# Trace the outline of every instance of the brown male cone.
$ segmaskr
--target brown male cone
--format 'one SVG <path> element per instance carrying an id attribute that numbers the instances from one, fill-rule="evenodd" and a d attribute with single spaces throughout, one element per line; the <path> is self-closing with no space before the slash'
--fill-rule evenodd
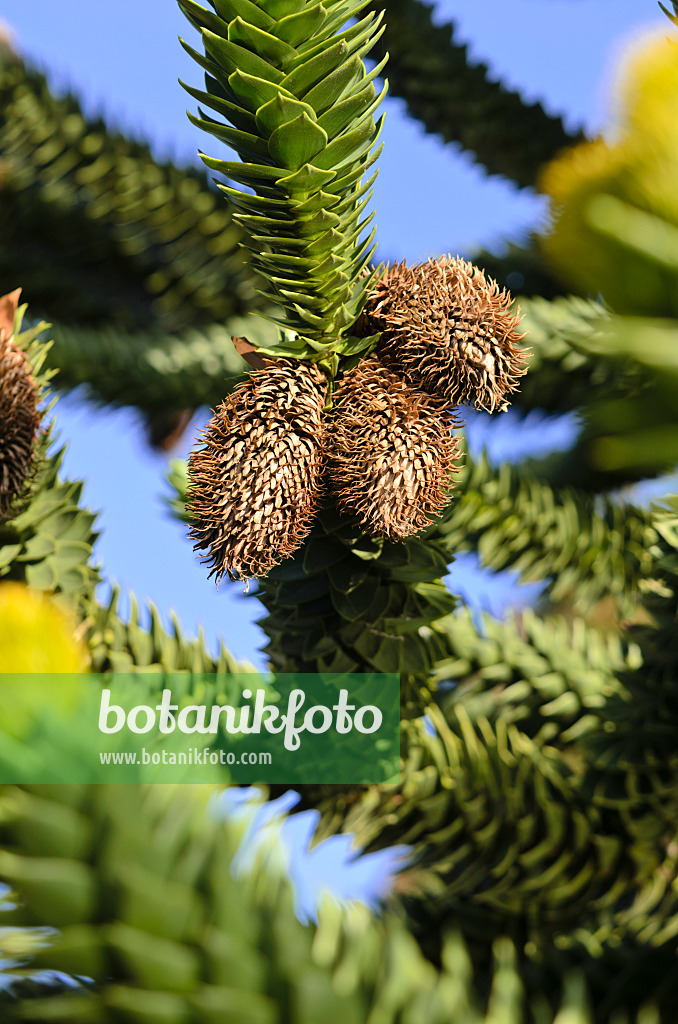
<path id="1" fill-rule="evenodd" d="M 17 500 L 21 494 L 33 468 L 35 447 L 41 419 L 38 407 L 39 401 L 39 391 L 26 356 L 12 339 L 15 317 L 21 289 L 0 298 L 0 522 L 9 518 L 18 511 Z"/>
<path id="2" fill-rule="evenodd" d="M 506 395 L 516 389 L 518 380 L 526 371 L 525 352 L 516 346 L 524 335 L 517 332 L 520 315 L 511 312 L 511 296 L 470 263 L 458 258 L 446 256 L 410 267 L 404 261 L 388 268 L 369 295 L 360 324 L 360 334 L 382 333 L 379 349 L 382 359 L 400 369 L 425 391 L 441 396 L 450 406 L 466 403 L 491 412 L 507 408 Z"/>
<path id="3" fill-rule="evenodd" d="M 321 487 L 324 454 L 322 413 L 327 386 L 325 376 L 311 364 L 285 358 L 265 362 L 262 368 L 254 371 L 218 408 L 199 439 L 205 446 L 191 452 L 188 464 L 190 484 L 187 509 L 195 519 L 190 535 L 218 583 L 226 572 L 232 580 L 261 577 L 298 548 L 309 533 Z"/>
<path id="4" fill-rule="evenodd" d="M 384 365 L 376 355 L 371 355 L 345 374 L 334 395 L 334 406 L 328 440 L 331 484 L 339 510 L 354 516 L 368 533 L 397 541 L 420 532 L 438 516 L 449 501 L 456 461 L 459 457 L 457 438 L 450 432 L 456 424 L 441 402 L 413 386 L 391 368 Z"/>

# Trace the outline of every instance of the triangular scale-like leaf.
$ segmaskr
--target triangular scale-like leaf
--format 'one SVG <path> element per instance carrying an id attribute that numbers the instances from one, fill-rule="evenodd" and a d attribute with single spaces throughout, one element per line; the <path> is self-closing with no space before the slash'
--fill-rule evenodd
<path id="1" fill-rule="evenodd" d="M 376 43 L 385 31 L 385 26 L 381 24 L 384 18 L 384 13 L 383 9 L 375 17 L 372 13 L 360 21 L 358 25 L 344 33 L 338 38 L 345 37 L 349 43 L 349 52 L 352 54 L 356 53 L 362 57 L 373 49 Z"/>
<path id="2" fill-rule="evenodd" d="M 371 189 L 375 182 L 378 175 L 378 170 L 373 175 L 354 192 L 331 208 L 340 216 L 347 210 L 350 209 L 354 202 L 358 201 Z"/>
<path id="3" fill-rule="evenodd" d="M 268 575 L 269 579 L 276 582 L 281 581 L 298 581 L 303 582 L 306 577 L 301 560 L 297 553 L 295 556 L 285 560 L 271 569 Z"/>
<path id="4" fill-rule="evenodd" d="M 353 18 L 368 4 L 369 0 L 324 0 L 326 6 L 333 16 L 340 15 L 345 23 L 349 18 Z"/>
<path id="5" fill-rule="evenodd" d="M 290 70 L 311 59 L 315 58 L 328 50 L 332 46 L 344 42 L 349 46 L 348 54 L 352 53 L 356 47 L 360 45 L 360 39 L 355 43 L 356 38 L 364 35 L 365 28 L 369 29 L 370 23 L 374 21 L 374 14 L 369 14 L 366 18 L 337 34 L 320 33 L 319 37 L 309 39 L 307 45 L 298 47 L 299 58 L 296 64 L 291 66 Z"/>
<path id="6" fill-rule="evenodd" d="M 280 345 L 261 347 L 256 350 L 263 354 L 275 357 L 285 356 L 293 358 L 305 358 L 313 353 L 309 346 L 302 342 L 293 340 Z M 276 322 L 272 318 L 266 317 L 271 322 Z"/>
<path id="7" fill-rule="evenodd" d="M 374 227 L 368 238 L 361 244 L 356 253 L 351 255 L 349 259 L 338 259 L 339 266 L 344 273 L 352 280 L 359 276 L 373 257 L 377 247 L 377 243 L 372 244 L 376 234 L 376 227 Z"/>
<path id="8" fill-rule="evenodd" d="M 355 565 L 355 563 L 345 560 L 334 564 L 328 568 L 328 574 L 333 588 L 343 593 L 347 594 L 352 592 L 363 585 L 368 575 L 369 570 L 367 565 Z"/>
<path id="9" fill-rule="evenodd" d="M 319 670 L 334 675 L 352 673 L 358 671 L 358 663 L 337 645 L 332 656 L 318 659 L 318 666 Z"/>
<path id="10" fill-rule="evenodd" d="M 382 584 L 376 592 L 373 601 L 366 614 L 365 618 L 371 627 L 383 632 L 389 632 L 380 628 L 379 622 L 388 606 L 389 602 L 389 588 Z M 374 622 L 375 626 L 371 626 Z"/>
<path id="11" fill-rule="evenodd" d="M 334 251 L 337 256 L 342 256 L 346 259 L 351 259 L 355 251 L 354 247 L 367 224 L 374 218 L 374 211 L 370 216 L 363 221 L 350 235 L 342 235 L 342 243 L 338 243 Z M 367 242 L 374 236 L 376 228 L 374 228 Z"/>
<path id="12" fill-rule="evenodd" d="M 344 261 L 331 252 L 322 263 L 313 262 L 313 276 L 320 282 L 330 274 L 342 267 Z"/>
<path id="13" fill-rule="evenodd" d="M 288 331 L 291 329 L 300 332 L 305 329 L 305 325 L 300 321 L 294 323 L 294 318 L 290 316 L 289 312 L 285 310 L 285 319 L 278 318 L 270 314 L 264 314 L 262 313 L 254 314 L 274 325 L 282 331 Z M 290 355 L 289 349 L 286 349 L 287 342 L 282 346 L 267 348 L 271 355 Z M 278 305 L 282 305 L 277 295 L 272 295 L 261 290 L 258 290 L 258 294 L 262 295 L 267 301 L 275 301 Z M 314 354 L 309 347 L 307 354 L 309 358 Z"/>
<path id="14" fill-rule="evenodd" d="M 280 288 L 279 291 L 284 298 L 295 305 L 305 304 L 312 309 L 324 309 L 327 304 L 324 297 L 314 297 L 309 295 L 291 291 Z"/>
<path id="15" fill-rule="evenodd" d="M 312 107 L 308 104 L 290 97 L 279 91 L 273 98 L 259 108 L 256 113 L 256 123 L 259 131 L 267 136 L 285 124 L 290 122 L 303 113 L 307 114 L 311 119 L 315 121 L 315 113 Z"/>
<path id="16" fill-rule="evenodd" d="M 289 209 L 289 201 L 259 196 L 235 189 L 217 181 L 218 188 L 227 195 L 230 201 L 240 210 L 248 212 L 254 211 L 256 214 L 268 212 L 272 215 L 285 212 Z"/>
<path id="17" fill-rule="evenodd" d="M 197 117 L 188 112 L 186 113 L 193 124 L 220 139 L 237 151 L 239 154 L 256 158 L 261 157 L 269 162 L 269 156 L 265 141 L 259 137 L 219 123 L 215 121 Z"/>
<path id="18" fill-rule="evenodd" d="M 316 316 L 299 304 L 293 303 L 292 306 L 304 322 L 319 331 L 327 331 L 331 326 L 332 322 L 331 317 L 327 316 L 321 317 Z M 317 351 L 325 352 L 331 345 L 319 343 L 309 340 L 309 344 Z"/>
<path id="19" fill-rule="evenodd" d="M 350 278 L 344 273 L 340 271 L 331 274 L 326 280 L 319 284 L 318 289 L 321 293 L 329 299 L 330 296 L 337 293 L 346 287 L 350 282 Z"/>
<path id="20" fill-rule="evenodd" d="M 362 286 L 362 279 L 358 284 L 353 286 L 348 295 L 345 301 L 346 313 L 350 313 L 354 322 L 362 311 L 365 301 L 366 290 Z"/>
<path id="21" fill-rule="evenodd" d="M 304 110 L 299 116 L 274 131 L 271 135 L 268 142 L 268 149 L 272 157 L 279 166 L 284 166 L 296 171 L 301 167 L 310 163 L 327 145 L 327 135 Z"/>
<path id="22" fill-rule="evenodd" d="M 417 549 L 416 553 L 411 552 L 411 560 L 408 565 L 392 569 L 391 576 L 394 581 L 405 582 L 433 581 L 445 575 L 447 571 L 447 563 L 443 556 L 432 550 L 428 551 L 428 558 Z"/>
<path id="23" fill-rule="evenodd" d="M 366 75 L 361 84 L 361 88 L 371 82 L 380 75 L 382 71 L 387 64 L 389 59 L 389 54 L 387 53 L 377 65 Z"/>
<path id="24" fill-rule="evenodd" d="M 271 235 L 263 235 L 252 233 L 251 238 L 261 244 L 267 245 L 278 250 L 292 250 L 293 255 L 295 251 L 306 251 L 305 245 L 306 241 L 295 236 Z"/>
<path id="25" fill-rule="evenodd" d="M 349 262 L 338 257 L 332 252 L 320 264 L 317 259 L 281 256 L 281 263 L 284 259 L 285 273 L 295 276 L 298 281 L 305 281 L 315 290 L 324 295 L 323 284 L 327 278 L 343 268 Z M 261 261 L 262 265 L 271 270 L 266 269 L 267 276 L 277 276 L 275 266 L 275 256 L 271 254 L 265 254 L 252 250 L 254 259 Z"/>
<path id="26" fill-rule="evenodd" d="M 228 23 L 211 11 L 201 6 L 193 0 L 178 0 L 180 8 L 193 24 L 199 29 L 206 28 L 227 39 L 228 32 Z"/>
<path id="27" fill-rule="evenodd" d="M 301 235 L 309 236 L 312 235 L 318 235 L 331 228 L 338 228 L 341 223 L 341 219 L 331 211 L 327 210 L 320 210 L 306 218 L 301 218 L 297 219 L 297 229 Z"/>
<path id="28" fill-rule="evenodd" d="M 304 546 L 304 555 L 303 562 L 304 570 L 309 576 L 317 572 L 322 572 L 330 565 L 343 561 L 346 557 L 346 550 L 343 545 L 333 541 L 328 537 L 311 537 Z"/>
<path id="29" fill-rule="evenodd" d="M 301 216 L 305 216 L 321 209 L 329 209 L 335 207 L 339 201 L 338 197 L 321 191 L 313 195 L 307 200 L 302 203 L 294 202 L 292 208 L 295 215 Z"/>
<path id="30" fill-rule="evenodd" d="M 319 169 L 312 165 L 307 163 L 293 173 L 279 178 L 277 184 L 291 195 L 297 192 L 308 192 L 317 188 L 321 188 L 334 178 L 334 171 Z"/>
<path id="31" fill-rule="evenodd" d="M 327 304 L 332 306 L 332 308 L 341 308 L 344 299 L 349 296 L 349 292 L 347 288 L 331 290 L 323 295 Z"/>
<path id="32" fill-rule="evenodd" d="M 243 162 L 224 161 L 212 158 L 200 152 L 200 157 L 207 166 L 231 179 L 246 185 L 257 184 L 261 182 L 275 182 L 281 173 L 280 168 Z"/>
<path id="33" fill-rule="evenodd" d="M 318 238 L 310 242 L 306 247 L 306 252 L 313 255 L 322 255 L 327 252 L 334 250 L 343 240 L 343 235 L 334 229 L 330 229 Z"/>
<path id="34" fill-rule="evenodd" d="M 31 537 L 25 544 L 22 552 L 16 561 L 33 561 L 55 553 L 56 549 L 56 545 L 55 538 L 41 533 L 37 533 Z M 21 551 L 21 544 L 16 547 L 15 555 Z"/>
<path id="35" fill-rule="evenodd" d="M 58 587 L 58 573 L 52 560 L 45 560 L 39 562 L 27 565 L 25 573 L 25 579 L 27 584 L 33 589 L 46 592 L 53 591 Z"/>
<path id="36" fill-rule="evenodd" d="M 376 654 L 371 658 L 371 662 L 377 671 L 384 673 L 395 673 L 401 671 L 401 653 L 402 641 L 400 637 L 395 639 L 390 638 L 382 638 L 382 641 Z"/>
<path id="37" fill-rule="evenodd" d="M 355 16 L 358 12 L 366 6 L 369 0 L 324 0 L 326 6 L 333 16 L 340 13 L 344 21 Z"/>
<path id="38" fill-rule="evenodd" d="M 358 220 L 370 202 L 371 196 L 369 193 L 360 203 L 353 204 L 353 208 L 349 207 L 344 213 L 344 216 L 340 218 L 340 227 L 338 228 L 347 239 L 353 226 Z"/>
<path id="39" fill-rule="evenodd" d="M 381 335 L 377 334 L 364 337 L 345 336 L 341 340 L 339 351 L 344 356 L 354 355 L 368 350 L 376 346 Z"/>
<path id="40" fill-rule="evenodd" d="M 0 545 L 0 570 L 4 570 L 16 560 L 16 556 L 22 551 L 22 543 L 10 545 L 4 543 Z M 0 576 L 6 575 L 6 572 L 0 571 Z"/>
<path id="41" fill-rule="evenodd" d="M 247 110 L 221 97 L 205 91 L 194 88 L 180 80 L 180 83 L 187 93 L 199 102 L 228 118 L 235 127 L 241 131 L 250 132 L 258 127 L 254 115 Z"/>
<path id="42" fill-rule="evenodd" d="M 331 593 L 331 599 L 337 611 L 342 617 L 351 621 L 357 621 L 366 613 L 373 601 L 380 583 L 375 576 L 366 576 L 360 586 L 348 592 L 332 588 Z M 335 566 L 331 566 L 329 572 L 331 573 Z"/>
<path id="43" fill-rule="evenodd" d="M 298 582 L 292 581 L 279 591 L 277 602 L 282 607 L 288 606 L 294 607 L 304 602 L 313 601 L 327 594 L 330 590 L 330 584 L 326 574 L 318 574 Z M 275 569 L 270 571 L 271 576 L 275 573 Z"/>
<path id="44" fill-rule="evenodd" d="M 276 35 L 294 47 L 312 38 L 328 17 L 328 13 L 320 0 L 316 4 L 307 6 L 304 10 L 289 15 L 281 20 L 276 26 L 275 31 Z"/>
<path id="45" fill-rule="evenodd" d="M 327 133 L 330 140 L 332 140 L 346 129 L 358 126 L 357 122 L 365 113 L 373 102 L 375 95 L 374 85 L 370 83 L 366 88 L 355 91 L 330 107 L 323 115 L 318 117 L 318 121 Z"/>
<path id="46" fill-rule="evenodd" d="M 257 232 L 265 234 L 275 233 L 276 230 L 282 230 L 285 226 L 289 227 L 291 223 L 289 218 L 279 219 L 270 216 L 266 216 L 250 214 L 236 213 L 233 217 L 251 232 Z"/>
<path id="47" fill-rule="evenodd" d="M 353 276 L 361 273 L 373 258 L 379 244 L 373 241 L 376 235 L 376 226 L 370 234 L 370 235 L 360 247 L 358 251 L 358 255 L 346 268 L 346 272 Z"/>
<path id="48" fill-rule="evenodd" d="M 305 63 L 327 52 L 330 48 L 343 40 L 339 39 L 337 35 L 327 35 L 321 32 L 318 36 L 309 41 L 309 45 L 306 46 L 300 45 L 296 47 L 297 57 L 295 61 L 286 70 L 290 73 L 300 67 Z"/>
<path id="49" fill-rule="evenodd" d="M 382 633 L 384 631 L 376 626 L 372 628 L 366 624 L 360 624 L 364 627 L 356 632 L 355 637 L 349 641 L 352 647 L 357 651 L 361 658 L 371 664 L 372 660 L 379 650 L 383 640 Z M 370 614 L 370 623 L 373 621 Z M 367 618 L 366 615 L 359 618 Z"/>
<path id="50" fill-rule="evenodd" d="M 338 102 L 353 85 L 362 80 L 364 72 L 363 64 L 357 56 L 342 64 L 330 74 L 322 78 L 320 82 L 304 95 L 305 101 L 311 105 L 318 116 Z"/>
<path id="51" fill-rule="evenodd" d="M 287 276 L 283 277 L 279 275 L 269 275 L 268 280 L 281 292 L 285 289 L 295 291 L 302 285 L 307 283 L 308 279 L 306 274 L 302 272 L 297 276 L 293 270 L 287 269 Z"/>
<path id="52" fill-rule="evenodd" d="M 265 5 L 260 5 L 247 0 L 210 0 L 220 16 L 229 22 L 238 17 L 242 18 L 250 24 L 266 30 L 270 28 L 275 22 L 275 18 L 262 9 Z"/>
<path id="53" fill-rule="evenodd" d="M 382 118 L 376 127 L 371 118 L 358 128 L 340 136 L 327 146 L 321 154 L 315 159 L 315 165 L 324 169 L 332 167 L 335 171 L 341 169 L 346 163 L 358 159 L 377 137 L 383 118 Z"/>
<path id="54" fill-rule="evenodd" d="M 347 173 L 342 177 L 336 179 L 327 185 L 327 191 L 339 194 L 347 188 L 359 181 L 367 170 L 378 158 L 383 148 L 383 143 L 368 156 L 365 162 Z"/>
<path id="55" fill-rule="evenodd" d="M 297 53 L 295 49 L 278 37 L 249 23 L 241 18 L 236 18 L 228 28 L 228 39 L 244 47 L 264 60 L 280 68 L 284 68 L 284 66 L 297 58 Z"/>
<path id="56" fill-rule="evenodd" d="M 279 94 L 281 90 L 281 86 L 245 72 L 238 70 L 229 76 L 228 83 L 237 99 L 241 102 L 255 115 L 261 106 L 269 101 Z M 290 93 L 286 94 L 293 99 Z"/>
<path id="57" fill-rule="evenodd" d="M 226 83 L 228 77 L 218 63 L 208 56 L 197 51 L 179 36 L 179 42 L 182 47 L 196 63 L 217 80 L 221 79 Z"/>
<path id="58" fill-rule="evenodd" d="M 282 79 L 282 83 L 285 88 L 300 98 L 321 80 L 328 75 L 345 60 L 348 53 L 348 45 L 344 42 L 338 42 L 323 53 L 305 62 Z"/>
<path id="59" fill-rule="evenodd" d="M 287 15 L 303 11 L 306 5 L 306 0 L 259 0 L 261 6 L 270 16 L 276 20 L 283 18 Z"/>
<path id="60" fill-rule="evenodd" d="M 284 76 L 282 72 L 246 48 L 223 38 L 207 30 L 203 30 L 202 37 L 208 52 L 229 76 L 237 71 L 277 84 L 281 83 Z"/>
<path id="61" fill-rule="evenodd" d="M 339 3 L 333 3 L 329 0 L 325 0 L 325 5 L 328 9 L 329 15 L 327 22 L 323 26 L 322 35 L 334 33 L 335 29 L 344 24 L 351 19 L 356 18 L 359 13 L 367 6 L 370 0 L 349 0 L 349 2 Z"/>
<path id="62" fill-rule="evenodd" d="M 355 323 L 358 315 L 356 311 L 349 306 L 342 304 L 334 315 L 334 321 L 338 328 L 342 330 L 350 326 Z"/>
<path id="63" fill-rule="evenodd" d="M 247 184 L 249 181 L 274 183 L 280 173 L 280 169 L 271 166 L 234 161 L 228 161 L 210 157 L 198 150 L 201 159 L 210 169 L 214 170 L 235 181 L 242 183 L 246 180 Z"/>
<path id="64" fill-rule="evenodd" d="M 363 117 L 366 121 L 375 111 L 387 93 L 389 84 L 385 83 L 380 94 L 376 96 L 374 87 L 371 82 L 365 89 L 351 96 L 347 97 L 327 111 L 317 121 L 328 134 L 328 138 L 332 140 L 351 125 L 355 128 L 361 126 Z"/>
<path id="65" fill-rule="evenodd" d="M 346 241 L 350 244 L 356 243 L 360 236 L 361 237 L 369 223 L 374 220 L 375 214 L 374 209 L 371 214 L 364 218 L 351 233 L 349 237 Z M 373 238 L 377 227 L 373 227 L 368 237 L 365 241 L 366 246 Z"/>
<path id="66" fill-rule="evenodd" d="M 302 653 L 302 657 L 306 662 L 310 659 L 315 659 L 324 655 L 330 655 L 335 653 L 337 648 L 337 641 L 335 637 L 328 635 L 319 635 L 315 630 L 308 630 L 305 635 Z"/>
<path id="67" fill-rule="evenodd" d="M 264 267 L 271 267 L 274 271 L 280 267 L 288 267 L 311 272 L 316 267 L 316 261 L 305 257 L 300 257 L 290 256 L 283 254 L 277 254 L 273 255 L 264 253 L 258 253 L 254 250 L 248 250 L 258 257 L 257 261 Z"/>
<path id="68" fill-rule="evenodd" d="M 430 663 L 430 656 L 423 641 L 417 635 L 409 636 L 403 637 L 403 642 L 400 649 L 400 671 L 407 673 L 421 673 L 428 670 Z"/>
<path id="69" fill-rule="evenodd" d="M 215 78 L 207 72 L 205 75 L 205 89 L 210 95 L 237 105 L 239 102 L 237 97 L 228 83 L 228 76 L 224 75 L 220 70 L 220 79 Z"/>

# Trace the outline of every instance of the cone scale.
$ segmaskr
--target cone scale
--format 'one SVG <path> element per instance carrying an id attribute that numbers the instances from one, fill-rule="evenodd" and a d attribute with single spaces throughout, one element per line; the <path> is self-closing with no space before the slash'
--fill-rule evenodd
<path id="1" fill-rule="evenodd" d="M 38 408 L 39 400 L 39 389 L 26 356 L 13 339 L 13 330 L 20 292 L 19 288 L 14 292 L 0 298 L 0 522 L 9 518 L 15 513 L 18 501 L 33 468 L 35 446 L 41 419 Z"/>

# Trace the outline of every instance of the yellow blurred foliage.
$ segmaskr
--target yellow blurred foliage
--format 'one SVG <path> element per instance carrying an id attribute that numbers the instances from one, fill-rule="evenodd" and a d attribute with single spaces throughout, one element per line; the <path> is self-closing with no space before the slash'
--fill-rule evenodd
<path id="1" fill-rule="evenodd" d="M 86 645 L 75 636 L 75 623 L 45 595 L 31 590 L 24 584 L 11 582 L 0 583 L 0 673 L 43 672 L 62 672 L 73 673 L 87 671 L 89 667 L 89 657 Z"/>
<path id="2" fill-rule="evenodd" d="M 553 200 L 551 226 L 542 241 L 545 254 L 567 282 L 586 293 L 600 293 L 615 312 L 656 317 L 678 317 L 678 97 L 678 46 L 663 33 L 642 44 L 624 64 L 620 78 L 620 118 L 614 141 L 595 140 L 581 144 L 557 158 L 543 170 L 540 186 Z"/>

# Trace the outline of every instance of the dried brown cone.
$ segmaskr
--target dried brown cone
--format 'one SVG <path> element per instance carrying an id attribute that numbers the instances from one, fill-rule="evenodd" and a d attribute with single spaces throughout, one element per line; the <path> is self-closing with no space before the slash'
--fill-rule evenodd
<path id="1" fill-rule="evenodd" d="M 226 572 L 233 581 L 261 577 L 299 547 L 309 533 L 321 487 L 324 450 L 323 408 L 327 386 L 325 376 L 313 365 L 289 359 L 278 359 L 255 371 L 218 408 L 199 439 L 205 446 L 192 451 L 188 465 L 190 484 L 187 507 L 195 522 L 190 531 L 196 549 L 205 552 L 201 560 L 209 565 L 218 583 Z"/>
<path id="2" fill-rule="evenodd" d="M 507 407 L 506 396 L 517 388 L 519 379 L 526 371 L 526 351 L 517 345 L 525 335 L 517 332 L 521 316 L 511 311 L 511 296 L 477 268 L 462 259 L 446 256 L 410 267 L 404 261 L 388 268 L 369 295 L 358 329 L 364 335 L 382 332 L 379 351 L 384 360 L 399 368 L 424 390 L 440 396 L 451 406 L 465 403 L 488 411 L 501 410 Z"/>
<path id="3" fill-rule="evenodd" d="M 458 456 L 458 441 L 451 431 L 458 424 L 439 400 L 414 387 L 393 369 L 384 365 L 376 355 L 371 355 L 345 374 L 336 391 L 328 441 L 331 484 L 339 510 L 356 517 L 366 532 L 393 540 L 401 540 L 419 532 L 437 518 L 449 501 Z"/>
<path id="4" fill-rule="evenodd" d="M 39 389 L 34 379 L 29 361 L 23 351 L 17 346 L 12 338 L 13 326 L 21 289 L 0 298 L 0 522 L 5 521 L 20 510 L 20 499 L 33 469 L 36 445 L 41 419 L 38 407 L 40 398 Z"/>

